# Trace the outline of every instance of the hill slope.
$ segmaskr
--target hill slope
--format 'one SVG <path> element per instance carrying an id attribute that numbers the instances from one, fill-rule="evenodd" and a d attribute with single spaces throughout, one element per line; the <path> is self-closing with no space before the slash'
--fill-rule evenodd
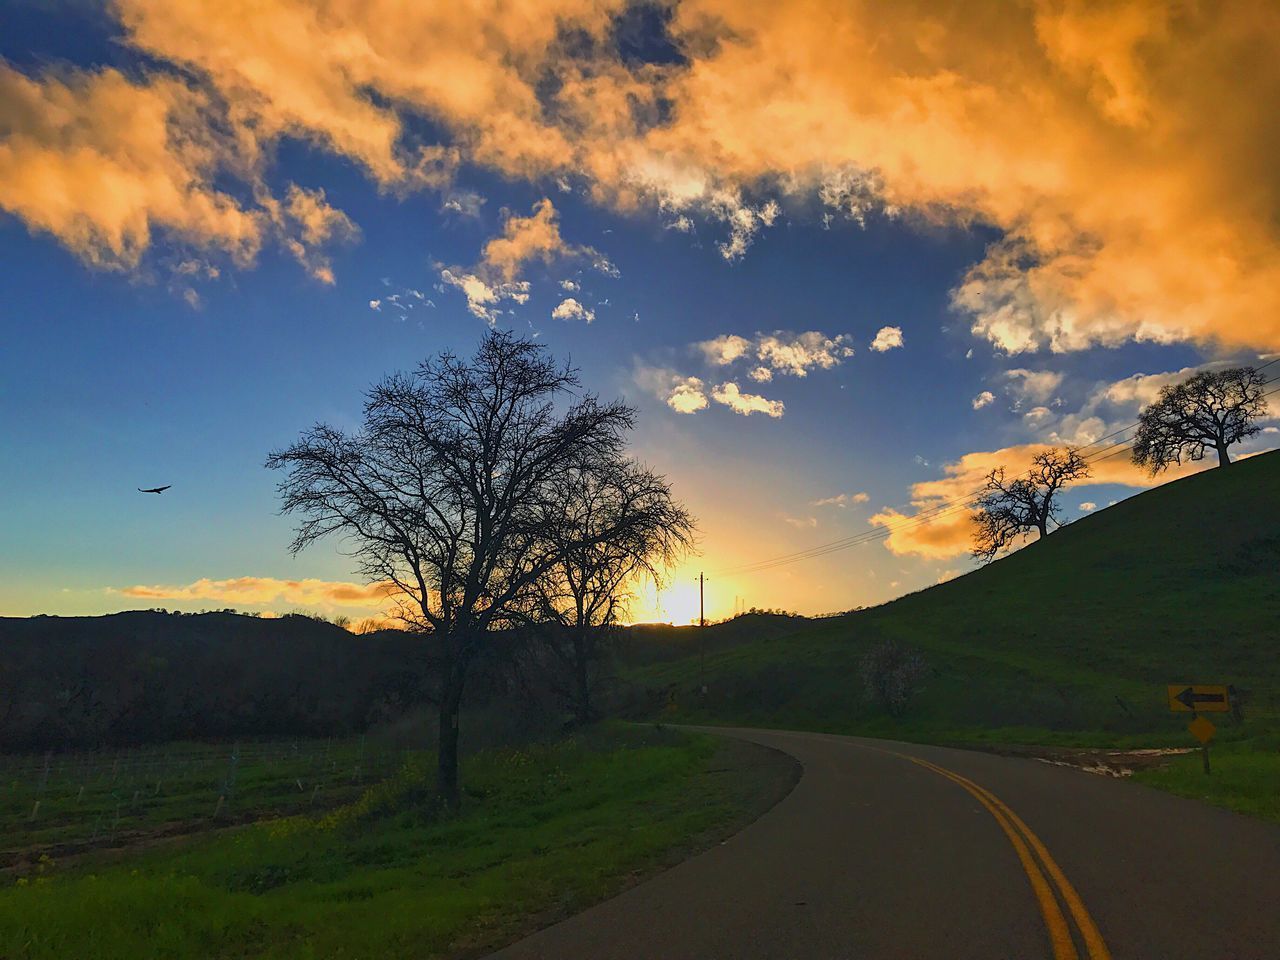
<path id="1" fill-rule="evenodd" d="M 1131 733 L 1163 732 L 1185 738 L 1166 711 L 1164 684 L 1185 681 L 1234 683 L 1250 690 L 1249 715 L 1280 715 L 1280 451 L 1164 485 L 1077 521 L 1041 541 L 973 573 L 874 609 L 820 622 L 798 634 L 765 639 L 707 656 L 708 695 L 697 694 L 697 658 L 630 669 L 632 709 L 708 719 L 928 737 L 1106 741 Z M 858 667 L 860 657 L 873 642 L 892 637 L 922 649 L 930 665 L 929 678 L 905 721 L 889 720 L 865 700 Z"/>

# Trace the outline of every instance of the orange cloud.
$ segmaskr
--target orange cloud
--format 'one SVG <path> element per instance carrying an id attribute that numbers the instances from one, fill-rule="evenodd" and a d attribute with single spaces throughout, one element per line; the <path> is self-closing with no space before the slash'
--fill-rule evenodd
<path id="1" fill-rule="evenodd" d="M 1275 350 L 1280 344 L 1280 180 L 1273 172 L 1280 118 L 1265 106 L 1280 99 L 1280 12 L 1262 1 L 1171 5 L 1139 0 L 1038 0 L 1032 3 L 838 0 L 684 0 L 674 5 L 669 36 L 684 58 L 657 65 L 622 60 L 611 32 L 625 0 L 477 0 L 473 3 L 405 5 L 394 0 L 118 0 L 125 41 L 172 71 L 135 84 L 109 71 L 31 80 L 4 68 L 2 205 L 91 260 L 136 260 L 157 226 L 251 259 L 262 231 L 254 215 L 211 187 L 210 130 L 222 128 L 225 170 L 252 179 L 279 138 L 299 138 L 352 160 L 389 191 L 444 184 L 461 161 L 527 180 L 576 174 L 595 200 L 626 211 L 647 203 L 679 222 L 695 211 L 725 225 L 724 257 L 736 260 L 786 203 L 800 215 L 824 211 L 864 222 L 869 212 L 954 224 L 987 223 L 1004 233 L 952 292 L 977 334 L 1005 351 L 1070 350 L 1131 339 L 1216 341 Z M 495 267 L 549 242 L 548 213 L 534 235 L 497 238 Z M 440 143 L 423 141 L 421 118 L 441 133 Z"/>
<path id="2" fill-rule="evenodd" d="M 187 585 L 139 585 L 123 588 L 120 592 L 127 596 L 144 599 L 189 601 L 202 600 L 239 604 L 283 603 L 307 606 L 381 607 L 399 595 L 398 587 L 388 582 L 369 584 L 327 581 L 315 579 L 288 580 L 266 577 L 241 577 L 221 580 L 203 578 Z"/>
<path id="3" fill-rule="evenodd" d="M 870 524 L 888 529 L 885 546 L 895 555 L 912 555 L 935 559 L 944 559 L 969 553 L 976 528 L 972 520 L 973 510 L 966 504 L 980 493 L 991 470 L 1003 466 L 1010 477 L 1028 472 L 1034 455 L 1051 448 L 1049 444 L 1024 444 L 990 451 L 968 453 L 955 462 L 945 465 L 943 478 L 915 483 L 910 493 L 915 512 L 908 515 L 888 507 L 869 518 Z M 1089 479 L 1073 484 L 1074 488 L 1113 483 L 1146 489 L 1214 466 L 1211 461 L 1184 464 L 1154 478 L 1131 462 L 1126 452 L 1092 461 Z"/>
<path id="4" fill-rule="evenodd" d="M 549 199 L 543 198 L 535 207 L 530 217 L 509 216 L 504 224 L 502 235 L 489 240 L 483 250 L 482 265 L 498 273 L 506 283 L 514 281 L 523 265 L 530 260 L 539 259 L 547 263 L 563 254 L 576 252 L 576 248 L 567 245 L 561 236 L 556 210 Z"/>
<path id="5" fill-rule="evenodd" d="M 83 259 L 97 266 L 134 268 L 159 229 L 195 245 L 218 248 L 243 264 L 253 259 L 262 243 L 264 218 L 213 186 L 213 178 L 227 146 L 199 124 L 204 99 L 198 91 L 175 79 L 158 77 L 135 83 L 112 69 L 32 80 L 0 62 L 0 207 L 16 214 L 34 228 L 51 233 Z M 174 128 L 190 128 L 190 136 L 173 137 Z"/>

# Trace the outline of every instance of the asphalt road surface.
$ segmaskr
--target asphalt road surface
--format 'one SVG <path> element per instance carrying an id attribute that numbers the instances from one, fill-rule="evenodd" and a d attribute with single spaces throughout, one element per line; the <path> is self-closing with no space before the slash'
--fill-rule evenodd
<path id="1" fill-rule="evenodd" d="M 1280 827 L 1128 783 L 1031 760 L 870 739 L 790 732 L 737 729 L 722 732 L 784 751 L 801 761 L 805 773 L 789 795 L 749 827 L 721 844 L 583 913 L 536 933 L 492 956 L 504 960 L 824 960 L 891 958 L 1104 960 L 1280 960 Z"/>

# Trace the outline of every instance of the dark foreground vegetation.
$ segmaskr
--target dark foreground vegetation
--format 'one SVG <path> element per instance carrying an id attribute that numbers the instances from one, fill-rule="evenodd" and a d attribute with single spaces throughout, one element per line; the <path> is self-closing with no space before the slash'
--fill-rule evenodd
<path id="1" fill-rule="evenodd" d="M 464 802 L 460 812 L 443 810 L 433 789 L 433 756 L 413 752 L 393 775 L 334 809 L 277 818 L 175 845 L 163 844 L 89 854 L 70 864 L 39 858 L 0 887 L 0 956 L 17 959 L 80 957 L 123 960 L 152 955 L 172 958 L 439 957 L 474 955 L 616 892 L 746 824 L 785 793 L 798 775 L 790 761 L 762 748 L 646 727 L 605 726 L 566 739 L 483 751 L 463 761 Z"/>

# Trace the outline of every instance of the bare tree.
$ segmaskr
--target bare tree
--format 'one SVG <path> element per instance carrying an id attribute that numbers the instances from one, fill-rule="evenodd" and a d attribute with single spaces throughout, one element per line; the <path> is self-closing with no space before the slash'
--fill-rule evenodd
<path id="1" fill-rule="evenodd" d="M 1214 448 L 1221 467 L 1230 465 L 1227 447 L 1261 431 L 1255 421 L 1265 415 L 1264 392 L 1266 381 L 1258 369 L 1246 366 L 1216 371 L 1201 371 L 1180 384 L 1164 386 L 1156 401 L 1141 412 L 1131 460 L 1155 475 L 1173 463 L 1181 463 L 1185 457 L 1192 461 L 1201 461 L 1207 448 Z"/>
<path id="2" fill-rule="evenodd" d="M 553 683 L 579 723 L 588 723 L 597 718 L 592 699 L 592 669 L 597 666 L 630 596 L 629 589 L 635 580 L 647 577 L 660 586 L 666 571 L 691 547 L 695 523 L 685 508 L 673 499 L 665 478 L 626 459 L 611 462 L 580 463 L 562 475 L 559 494 L 564 523 L 556 535 L 558 558 L 539 580 L 533 630 L 553 660 Z"/>
<path id="3" fill-rule="evenodd" d="M 439 684 L 438 794 L 449 806 L 458 804 L 458 717 L 469 670 L 493 632 L 511 626 L 515 612 L 528 607 L 534 586 L 573 541 L 559 514 L 565 471 L 578 465 L 612 461 L 622 455 L 624 433 L 634 425 L 634 410 L 620 403 L 602 403 L 592 395 L 577 396 L 577 371 L 557 365 L 539 345 L 502 332 L 491 332 L 468 361 L 446 352 L 421 364 L 412 374 L 390 375 L 368 392 L 362 430 L 352 435 L 322 423 L 308 430 L 295 445 L 270 455 L 267 466 L 288 471 L 279 488 L 284 512 L 302 516 L 291 550 L 296 552 L 330 534 L 343 534 L 365 578 L 389 585 L 399 598 L 398 616 L 412 629 L 427 636 Z"/>
<path id="4" fill-rule="evenodd" d="M 1048 535 L 1050 524 L 1060 527 L 1059 508 L 1056 499 L 1058 492 L 1069 483 L 1089 476 L 1090 470 L 1087 460 L 1074 448 L 1052 448 L 1033 456 L 1031 469 L 1027 473 L 1008 481 L 1004 467 L 994 469 L 987 477 L 985 491 L 977 503 L 979 510 L 974 516 L 978 529 L 974 536 L 973 556 L 988 562 L 1022 536 L 1035 530 L 1041 538 Z"/>

